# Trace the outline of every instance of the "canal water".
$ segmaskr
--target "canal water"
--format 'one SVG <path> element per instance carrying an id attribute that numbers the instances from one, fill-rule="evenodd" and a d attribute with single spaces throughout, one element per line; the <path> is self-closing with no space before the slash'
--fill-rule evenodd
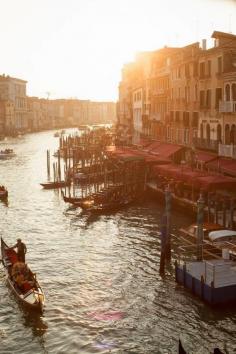
<path id="1" fill-rule="evenodd" d="M 54 151 L 58 145 L 58 138 L 54 138 L 53 131 L 49 131 L 6 140 L 0 143 L 0 149 L 13 148 L 17 155 L 9 160 L 0 160 L 0 184 L 6 185 L 9 191 L 9 204 L 0 203 L 0 234 L 8 244 L 13 245 L 19 236 L 28 245 L 27 261 L 33 271 L 37 272 L 37 276 L 46 294 L 46 306 L 43 316 L 30 316 L 20 308 L 6 286 L 3 268 L 0 265 L 0 353 L 37 353 L 65 353 L 69 354 L 86 353 L 141 353 L 154 354 L 177 353 L 177 341 L 181 338 L 188 353 L 211 353 L 214 346 L 218 346 L 227 353 L 236 353 L 236 309 L 232 308 L 212 310 L 175 283 L 173 263 L 168 267 L 165 278 L 159 275 L 160 244 L 159 239 L 159 224 L 163 208 L 156 200 L 145 200 L 113 214 L 94 217 L 81 213 L 80 209 L 71 209 L 64 203 L 60 191 L 43 190 L 39 184 L 46 180 L 46 150 Z M 191 222 L 187 216 L 173 212 L 172 219 L 173 233 L 177 233 L 178 228 Z"/>

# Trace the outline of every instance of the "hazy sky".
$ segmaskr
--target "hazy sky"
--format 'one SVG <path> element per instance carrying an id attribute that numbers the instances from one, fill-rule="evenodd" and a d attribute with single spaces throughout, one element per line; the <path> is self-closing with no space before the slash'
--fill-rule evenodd
<path id="1" fill-rule="evenodd" d="M 210 39 L 213 30 L 236 33 L 236 0 L 0 0 L 0 74 L 4 73 L 8 75 L 28 80 L 27 89 L 27 94 L 46 98 L 49 91 L 51 98 L 62 98 L 76 97 L 81 99 L 104 100 L 117 100 L 119 83 L 123 64 L 134 59 L 135 52 L 145 50 L 155 50 L 166 45 L 178 46 L 188 44 L 204 38 Z"/>

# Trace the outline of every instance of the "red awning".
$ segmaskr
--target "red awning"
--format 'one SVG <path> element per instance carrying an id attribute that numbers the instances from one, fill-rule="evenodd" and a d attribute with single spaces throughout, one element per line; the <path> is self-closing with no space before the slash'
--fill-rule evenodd
<path id="1" fill-rule="evenodd" d="M 201 151 L 196 151 L 196 160 L 199 162 L 207 163 L 209 162 L 217 159 L 217 155 L 215 154 L 213 154 Z"/>
<path id="2" fill-rule="evenodd" d="M 152 154 L 167 158 L 171 157 L 173 155 L 177 152 L 184 148 L 183 147 L 175 144 L 171 144 L 159 143 L 159 145 L 157 145 L 148 151 Z"/>
<path id="3" fill-rule="evenodd" d="M 207 176 L 202 177 L 198 177 L 195 179 L 195 183 L 198 188 L 208 191 L 214 191 L 217 189 L 228 190 L 226 189 L 236 188 L 236 179 L 230 177 L 218 175 L 209 175 Z"/>
<path id="4" fill-rule="evenodd" d="M 178 165 L 161 165 L 159 166 L 155 166 L 154 165 L 153 170 L 156 174 L 160 174 L 166 177 L 171 178 L 190 184 L 195 184 L 195 180 L 197 177 L 206 176 L 206 172 L 202 171 L 194 170 L 186 166 L 183 167 Z"/>
<path id="5" fill-rule="evenodd" d="M 236 160 L 224 158 L 219 158 L 216 160 L 212 161 L 207 164 L 208 167 L 214 170 L 227 174 L 232 176 L 236 176 Z"/>

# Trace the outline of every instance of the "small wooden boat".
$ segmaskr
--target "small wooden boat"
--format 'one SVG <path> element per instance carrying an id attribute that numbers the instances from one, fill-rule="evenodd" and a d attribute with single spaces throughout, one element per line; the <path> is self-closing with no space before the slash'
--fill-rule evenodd
<path id="1" fill-rule="evenodd" d="M 61 188 L 65 187 L 70 186 L 71 182 L 69 181 L 54 181 L 56 182 L 52 182 L 40 183 L 40 185 L 45 189 L 54 189 Z"/>
<path id="2" fill-rule="evenodd" d="M 1 246 L 2 262 L 4 267 L 6 271 L 7 279 L 7 283 L 15 296 L 21 305 L 23 305 L 25 309 L 32 310 L 42 313 L 45 301 L 45 297 L 42 289 L 38 282 L 34 273 L 23 263 L 18 261 L 17 253 L 13 249 L 9 248 L 1 237 Z M 21 288 L 17 285 L 13 278 L 12 271 L 14 265 L 20 269 L 20 265 L 27 267 L 27 278 L 24 282 Z"/>
<path id="3" fill-rule="evenodd" d="M 80 205 L 81 203 L 81 206 L 84 202 L 92 200 L 91 199 L 91 197 L 68 197 L 64 195 L 64 193 L 62 193 L 63 195 L 63 200 L 67 203 L 69 203 L 75 205 Z"/>
<path id="4" fill-rule="evenodd" d="M 90 207 L 86 208 L 87 210 L 88 211 L 94 214 L 99 214 L 113 212 L 123 208 L 130 204 L 133 200 L 134 199 L 121 199 L 123 200 L 111 201 L 98 204 L 95 204 Z"/>
<path id="5" fill-rule="evenodd" d="M 6 200 L 8 197 L 8 193 L 7 189 L 3 186 L 0 186 L 0 200 Z"/>
<path id="6" fill-rule="evenodd" d="M 197 224 L 191 224 L 191 225 L 185 228 L 180 228 L 180 232 L 182 237 L 186 238 L 195 243 L 197 239 L 197 234 L 198 230 L 197 228 Z M 224 229 L 222 225 L 216 223 L 212 223 L 206 222 L 203 225 L 203 232 L 204 240 L 209 240 L 208 237 L 208 236 L 210 232 Z"/>
<path id="7" fill-rule="evenodd" d="M 6 150 L 1 150 L 0 153 L 0 159 L 8 159 L 13 157 L 16 156 L 16 155 L 12 149 L 4 149 Z"/>

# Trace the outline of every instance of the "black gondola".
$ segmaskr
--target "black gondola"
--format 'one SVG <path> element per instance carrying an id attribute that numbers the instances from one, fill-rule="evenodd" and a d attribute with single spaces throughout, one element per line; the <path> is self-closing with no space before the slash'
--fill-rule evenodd
<path id="1" fill-rule="evenodd" d="M 45 189 L 54 189 L 61 188 L 65 187 L 70 186 L 71 182 L 69 181 L 54 181 L 56 182 L 52 182 L 40 183 L 40 185 Z"/>
<path id="2" fill-rule="evenodd" d="M 128 198 L 126 199 L 116 200 L 108 202 L 101 203 L 99 204 L 95 204 L 88 208 L 86 210 L 94 214 L 98 214 L 114 212 L 123 208 L 127 206 L 133 202 L 133 199 L 128 199 Z"/>
<path id="3" fill-rule="evenodd" d="M 7 279 L 7 283 L 9 287 L 19 302 L 24 308 L 28 310 L 32 310 L 37 312 L 42 313 L 45 301 L 45 297 L 42 289 L 37 280 L 35 275 L 27 266 L 28 276 L 27 280 L 24 281 L 23 287 L 19 288 L 19 287 L 14 280 L 12 274 L 12 270 L 15 264 L 17 267 L 24 266 L 24 263 L 18 261 L 17 253 L 5 243 L 1 237 L 1 246 L 2 262 L 4 267 L 6 271 Z"/>

